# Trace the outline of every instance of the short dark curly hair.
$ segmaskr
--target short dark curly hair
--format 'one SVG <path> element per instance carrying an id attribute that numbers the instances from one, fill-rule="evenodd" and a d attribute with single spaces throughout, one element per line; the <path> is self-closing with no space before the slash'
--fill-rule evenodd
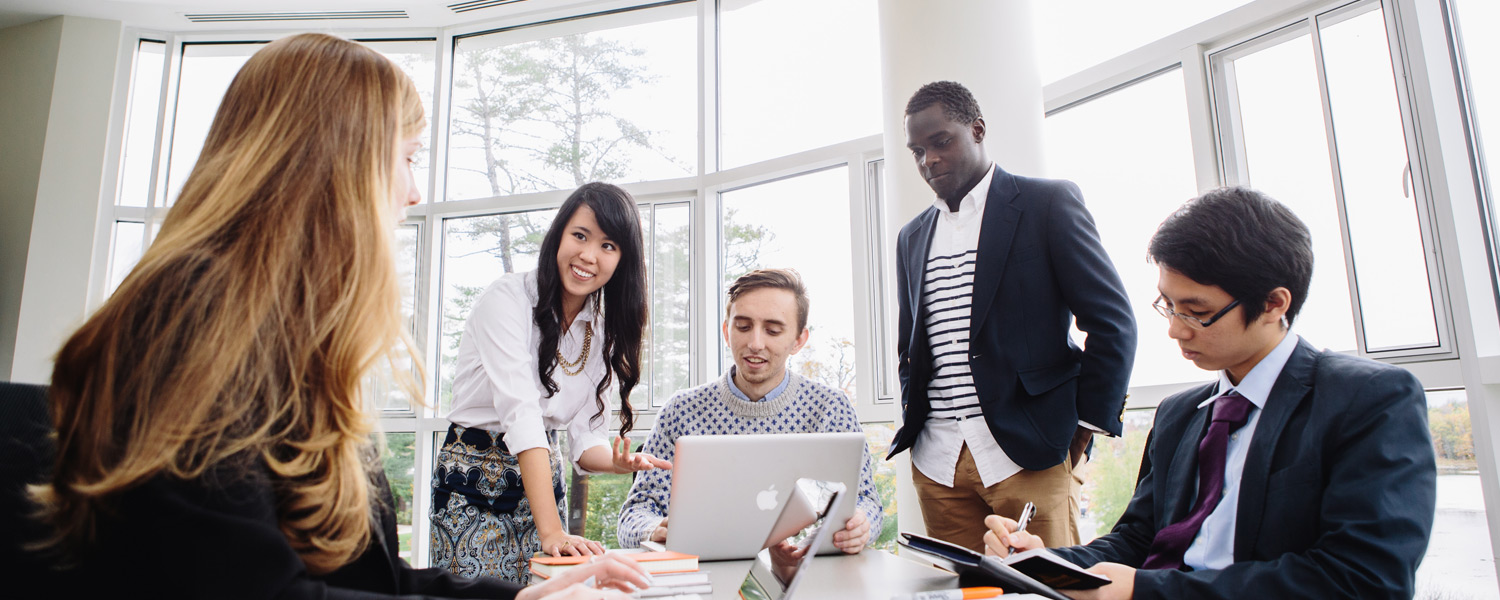
<path id="1" fill-rule="evenodd" d="M 945 116 L 951 121 L 967 125 L 982 117 L 979 105 L 970 91 L 961 84 L 951 81 L 935 81 L 922 86 L 909 100 L 905 110 L 905 115 L 911 115 L 921 111 L 935 104 L 942 104 Z"/>

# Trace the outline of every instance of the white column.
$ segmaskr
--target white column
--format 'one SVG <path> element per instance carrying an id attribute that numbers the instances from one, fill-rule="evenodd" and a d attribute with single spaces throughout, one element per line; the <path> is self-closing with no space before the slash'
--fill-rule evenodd
<path id="1" fill-rule="evenodd" d="M 0 108 L 0 140 L 6 140 L 5 160 L 0 160 L 0 247 L 0 380 L 10 380 L 38 183 L 47 128 L 62 20 L 56 18 L 16 26 L 0 30 Z"/>
<path id="2" fill-rule="evenodd" d="M 1041 130 L 1043 107 L 1030 0 L 880 0 L 880 12 L 884 132 L 887 245 L 894 252 L 896 236 L 902 226 L 934 201 L 933 192 L 918 175 L 905 146 L 904 111 L 907 100 L 921 85 L 938 80 L 953 80 L 969 88 L 979 102 L 987 127 L 986 147 L 990 158 L 1009 172 L 1026 175 L 1042 174 Z M 909 452 L 897 458 L 897 495 L 899 527 L 904 531 L 925 532 L 916 495 L 910 479 Z M 885 357 L 894 368 L 895 356 Z"/>
<path id="3" fill-rule="evenodd" d="M 48 115 L 22 290 L 11 380 L 42 383 L 50 379 L 53 357 L 67 337 L 87 316 L 97 223 L 101 205 L 115 189 L 115 181 L 106 181 L 107 175 L 117 172 L 105 163 L 110 151 L 113 100 L 122 31 L 121 22 L 64 16 Z"/>
<path id="4" fill-rule="evenodd" d="M 1469 158 L 1469 148 L 1452 68 L 1440 0 L 1400 0 L 1391 4 L 1403 28 L 1402 67 L 1415 93 L 1415 119 L 1419 125 L 1431 197 L 1435 198 L 1433 216 L 1439 238 L 1456 341 L 1470 414 L 1476 460 L 1478 464 L 1493 557 L 1500 557 L 1500 318 L 1481 205 L 1475 189 L 1477 175 Z"/>

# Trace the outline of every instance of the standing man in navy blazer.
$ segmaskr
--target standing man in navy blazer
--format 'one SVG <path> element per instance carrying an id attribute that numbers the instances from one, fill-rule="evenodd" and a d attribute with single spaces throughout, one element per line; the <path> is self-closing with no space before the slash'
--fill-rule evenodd
<path id="1" fill-rule="evenodd" d="M 977 102 L 963 85 L 942 81 L 925 85 L 911 97 L 904 114 L 908 148 L 938 200 L 905 226 L 898 236 L 899 362 L 904 420 L 892 443 L 890 456 L 912 448 L 912 475 L 929 535 L 976 550 L 983 548 L 983 529 L 975 526 L 988 513 L 1016 515 L 1029 500 L 1039 508 L 1031 529 L 1060 544 L 1077 543 L 1076 480 L 1072 472 L 1094 433 L 1121 435 L 1122 412 L 1136 345 L 1135 323 L 1122 285 L 1075 184 L 1063 181 L 1012 176 L 989 161 L 983 144 L 986 130 Z M 1088 336 L 1082 349 L 1073 343 L 1068 332 L 1073 322 Z"/>
<path id="2" fill-rule="evenodd" d="M 1286 207 L 1255 191 L 1226 187 L 1190 201 L 1162 223 L 1150 243 L 1149 257 L 1159 268 L 1157 310 L 1168 318 L 1167 334 L 1179 343 L 1183 356 L 1205 370 L 1218 371 L 1218 381 L 1171 396 L 1159 405 L 1133 498 L 1113 531 L 1087 545 L 1053 550 L 1057 555 L 1110 577 L 1114 583 L 1095 590 L 1068 593 L 1078 598 L 1133 599 L 1182 598 L 1412 598 L 1416 570 L 1426 551 L 1434 518 L 1436 466 L 1427 424 L 1425 393 L 1415 377 L 1398 367 L 1318 349 L 1290 331 L 1308 291 L 1313 262 L 1309 231 Z M 986 550 L 993 555 L 1042 545 L 1035 536 L 1012 533 L 1016 524 L 1000 515 L 987 518 Z"/>

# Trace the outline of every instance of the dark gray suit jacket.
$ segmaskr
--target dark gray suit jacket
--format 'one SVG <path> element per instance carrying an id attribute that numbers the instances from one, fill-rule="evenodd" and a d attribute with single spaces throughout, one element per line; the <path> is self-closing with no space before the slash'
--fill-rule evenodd
<path id="1" fill-rule="evenodd" d="M 1013 176 L 997 166 L 992 177 L 981 224 L 971 313 L 969 359 L 983 414 L 996 441 L 1011 459 L 1028 470 L 1044 470 L 1063 462 L 1080 419 L 1118 436 L 1121 432 L 1121 417 L 1136 346 L 1136 326 L 1122 282 L 1104 250 L 1092 218 L 1073 182 Z M 926 390 L 932 376 L 932 362 L 920 293 L 939 209 L 931 206 L 906 225 L 898 235 L 897 270 L 899 316 L 898 351 L 904 420 L 892 443 L 891 456 L 911 447 L 925 423 L 930 409 Z M 1086 350 L 1075 346 L 1068 335 L 1075 315 L 1078 328 L 1087 334 Z"/>
<path id="2" fill-rule="evenodd" d="M 1185 571 L 1167 570 L 1137 571 L 1134 598 L 1412 598 L 1416 569 L 1427 549 L 1435 511 L 1435 456 L 1427 426 L 1425 394 L 1414 376 L 1398 367 L 1326 351 L 1320 352 L 1301 339 L 1275 383 L 1255 429 L 1241 477 L 1233 550 L 1234 564 L 1222 570 Z M 1083 566 L 1112 562 L 1138 567 L 1145 560 L 1156 531 L 1188 514 L 1196 494 L 1197 446 L 1212 410 L 1196 406 L 1218 391 L 1213 383 L 1169 397 L 1160 405 L 1142 462 L 1140 478 L 1134 496 L 1114 530 L 1086 545 L 1054 550 L 1060 556 Z"/>

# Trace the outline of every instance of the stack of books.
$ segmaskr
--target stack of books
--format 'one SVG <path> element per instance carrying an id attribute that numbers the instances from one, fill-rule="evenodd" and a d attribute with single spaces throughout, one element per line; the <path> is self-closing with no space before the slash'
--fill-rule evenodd
<path id="1" fill-rule="evenodd" d="M 669 551 L 627 552 L 628 556 L 642 565 L 652 576 L 654 583 L 652 587 L 634 592 L 633 597 L 654 599 L 712 593 L 708 572 L 698 570 L 698 556 Z M 587 562 L 591 557 L 583 556 L 570 556 L 554 557 L 546 555 L 539 555 L 531 559 L 531 571 L 535 576 L 545 579 Z"/>
<path id="2" fill-rule="evenodd" d="M 648 598 L 659 599 L 669 597 L 677 597 L 685 595 L 710 594 L 712 589 L 708 573 L 700 571 L 663 574 L 653 574 L 653 583 L 652 587 L 635 592 L 632 596 L 638 598 Z"/>

